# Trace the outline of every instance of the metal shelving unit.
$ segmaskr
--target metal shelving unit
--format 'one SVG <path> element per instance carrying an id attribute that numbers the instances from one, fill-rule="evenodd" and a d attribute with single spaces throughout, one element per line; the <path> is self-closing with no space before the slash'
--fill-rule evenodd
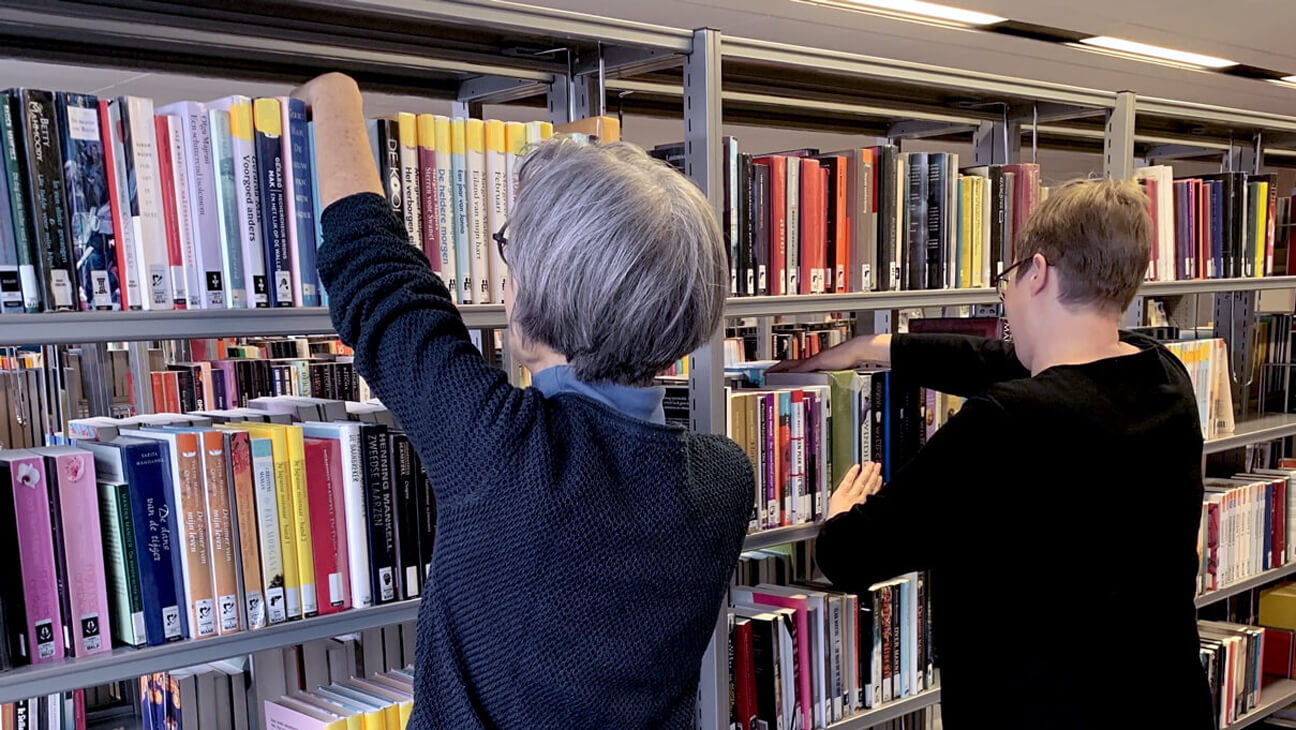
<path id="1" fill-rule="evenodd" d="M 1288 679 L 1281 679 L 1270 683 L 1262 687 L 1261 696 L 1256 708 L 1222 729 L 1225 730 L 1239 730 L 1250 726 L 1262 720 L 1276 711 L 1296 701 L 1296 680 Z"/>
<path id="2" fill-rule="evenodd" d="M 817 536 L 821 523 L 810 523 L 808 524 L 770 529 L 750 534 L 744 540 L 743 550 L 754 550 L 806 540 Z"/>
<path id="3" fill-rule="evenodd" d="M 941 687 L 936 687 L 899 700 L 894 700 L 864 711 L 854 716 L 828 726 L 827 730 L 864 730 L 931 706 L 938 704 L 940 700 Z"/>
<path id="4" fill-rule="evenodd" d="M 416 620 L 420 601 L 410 600 L 368 608 L 356 609 L 279 624 L 258 630 L 200 640 L 187 640 L 155 647 L 115 649 L 110 653 L 22 667 L 0 674 L 0 704 L 31 697 L 55 693 L 252 653 Z"/>
<path id="5" fill-rule="evenodd" d="M 1204 453 L 1209 454 L 1249 445 L 1296 435 L 1296 414 L 1271 414 L 1236 423 L 1234 433 L 1213 438 L 1206 441 L 1204 447 Z"/>
<path id="6" fill-rule="evenodd" d="M 1199 609 L 1213 604 L 1235 595 L 1241 594 L 1264 585 L 1270 582 L 1296 573 L 1296 563 L 1290 563 L 1281 567 L 1263 572 L 1248 579 L 1206 594 L 1199 596 L 1195 599 L 1195 605 Z"/>

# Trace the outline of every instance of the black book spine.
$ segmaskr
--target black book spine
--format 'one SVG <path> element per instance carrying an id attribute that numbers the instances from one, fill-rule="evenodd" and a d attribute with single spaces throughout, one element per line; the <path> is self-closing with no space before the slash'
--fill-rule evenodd
<path id="1" fill-rule="evenodd" d="M 926 240 L 925 255 L 926 289 L 943 289 L 945 276 L 945 250 L 944 243 L 946 235 L 945 196 L 947 159 L 945 154 L 936 153 L 929 156 L 927 168 L 928 174 L 926 197 Z"/>
<path id="2" fill-rule="evenodd" d="M 79 309 L 79 297 L 73 285 L 75 277 L 69 236 L 60 145 L 61 133 L 55 109 L 54 94 L 45 91 L 22 89 L 14 94 L 23 133 L 23 158 L 31 213 L 33 217 L 38 269 L 41 278 L 47 310 L 64 311 Z"/>
<path id="3" fill-rule="evenodd" d="M 725 243 L 730 275 L 729 294 L 734 296 L 740 292 L 738 288 L 740 260 L 737 252 L 739 231 L 735 221 L 737 213 L 738 199 L 736 194 L 737 176 L 737 140 L 731 137 L 726 137 L 722 139 L 723 169 L 722 179 L 723 185 L 722 232 Z"/>
<path id="4" fill-rule="evenodd" d="M 431 481 L 418 459 L 416 451 L 413 456 L 416 485 L 417 508 L 419 517 L 419 545 L 421 570 L 420 581 L 424 583 L 431 574 L 433 553 L 436 531 L 436 500 Z"/>
<path id="5" fill-rule="evenodd" d="M 870 406 L 872 422 L 871 435 L 871 448 L 872 460 L 883 465 L 884 474 L 889 475 L 889 460 L 885 451 L 887 444 L 884 416 L 887 403 L 886 390 L 887 373 L 876 373 L 871 377 L 872 393 L 870 400 Z"/>
<path id="6" fill-rule="evenodd" d="M 899 175 L 897 152 L 896 148 L 888 145 L 880 148 L 883 167 L 878 176 L 879 184 L 879 206 L 883 213 L 879 218 L 878 265 L 881 270 L 880 276 L 885 276 L 886 284 L 883 290 L 900 290 L 902 281 L 901 270 L 901 254 L 897 244 L 899 233 L 902 229 L 903 212 L 897 208 L 898 190 L 907 183 Z"/>
<path id="7" fill-rule="evenodd" d="M 182 412 L 191 412 L 195 410 L 205 410 L 206 408 L 196 383 L 195 373 L 193 369 L 187 366 L 179 365 L 171 365 L 168 369 L 177 372 Z"/>
<path id="8" fill-rule="evenodd" d="M 1004 260 L 1004 224 L 1006 211 L 1005 188 L 1002 166 L 989 166 L 989 180 L 991 200 L 990 247 L 990 275 L 993 277 L 999 274 L 1007 264 Z"/>
<path id="9" fill-rule="evenodd" d="M 366 508 L 370 518 L 370 551 L 372 590 L 376 604 L 397 600 L 397 561 L 392 501 L 390 453 L 385 426 L 367 424 L 361 428 L 365 436 Z"/>
<path id="10" fill-rule="evenodd" d="M 313 362 L 309 364 L 310 382 L 310 392 L 312 397 L 318 398 L 323 397 L 322 370 L 324 363 Z"/>
<path id="11" fill-rule="evenodd" d="M 267 360 L 253 360 L 256 366 L 255 371 L 259 378 L 258 396 L 269 396 L 276 395 L 273 385 L 273 375 L 271 363 Z"/>
<path id="12" fill-rule="evenodd" d="M 751 217 L 754 230 L 753 249 L 753 256 L 755 264 L 755 294 L 766 295 L 770 293 L 768 283 L 768 274 L 770 255 L 770 222 L 769 203 L 770 167 L 766 164 L 753 164 Z"/>
<path id="13" fill-rule="evenodd" d="M 753 661 L 756 680 L 757 716 L 764 726 L 773 728 L 779 725 L 777 709 L 777 692 L 775 658 L 775 638 L 773 634 L 773 624 L 765 620 L 752 619 L 751 623 L 753 643 Z"/>
<path id="14" fill-rule="evenodd" d="M 346 363 L 339 363 L 338 367 L 341 378 L 341 387 L 339 388 L 338 399 L 342 400 L 359 401 L 355 379 L 355 374 L 354 363 Z"/>
<path id="15" fill-rule="evenodd" d="M 27 639 L 27 622 L 24 595 L 25 590 L 20 570 L 14 569 L 11 563 L 11 568 L 0 572 L 0 612 L 5 633 L 0 644 L 0 665 L 8 667 L 29 664 L 31 659 Z M 9 556 L 12 562 L 19 554 L 18 532 L 14 504 L 13 483 L 6 467 L 0 470 L 0 517 L 0 554 Z"/>
<path id="16" fill-rule="evenodd" d="M 753 251 L 753 239 L 754 229 L 752 216 L 753 200 L 753 170 L 752 155 L 740 153 L 738 167 L 738 192 L 739 200 L 738 223 L 739 227 L 738 240 L 738 256 L 739 274 L 737 283 L 739 295 L 751 295 L 755 293 L 755 261 Z"/>
<path id="17" fill-rule="evenodd" d="M 1224 218 L 1222 248 L 1222 254 L 1225 278 L 1233 278 L 1237 276 L 1238 270 L 1236 235 L 1240 227 L 1237 219 L 1239 203 L 1238 197 L 1237 182 L 1233 175 L 1226 175 L 1224 182 Z"/>
<path id="18" fill-rule="evenodd" d="M 836 263 L 837 237 L 836 221 L 839 214 L 837 202 L 838 170 L 839 157 L 831 156 L 818 158 L 822 169 L 826 171 L 826 183 L 821 191 L 824 200 L 825 217 L 822 223 L 823 227 L 825 251 L 823 271 L 824 293 L 832 293 L 837 291 Z"/>
<path id="19" fill-rule="evenodd" d="M 291 278 L 291 253 L 287 235 L 285 176 L 282 145 L 282 130 L 279 121 L 261 118 L 263 114 L 274 114 L 279 107 L 278 103 L 262 105 L 263 100 L 257 100 L 254 105 L 256 150 L 258 181 L 261 193 L 262 239 L 266 273 L 270 281 L 269 305 L 278 307 L 293 306 L 293 292 Z"/>
<path id="20" fill-rule="evenodd" d="M 404 433 L 394 432 L 389 434 L 393 477 L 393 489 L 396 535 L 396 550 L 399 563 L 398 586 L 402 599 L 416 598 L 420 593 L 421 554 L 419 540 L 419 515 L 412 445 Z"/>

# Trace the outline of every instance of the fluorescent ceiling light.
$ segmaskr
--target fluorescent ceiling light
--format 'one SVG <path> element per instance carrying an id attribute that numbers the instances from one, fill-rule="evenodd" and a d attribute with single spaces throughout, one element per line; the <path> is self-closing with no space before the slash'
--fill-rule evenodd
<path id="1" fill-rule="evenodd" d="M 1221 58 L 1105 36 L 1097 36 L 1081 39 L 1079 43 L 1088 46 L 1156 60 L 1213 69 L 1219 69 L 1237 65 L 1235 61 Z"/>
<path id="2" fill-rule="evenodd" d="M 965 26 L 985 26 L 1007 21 L 1005 17 L 919 0 L 818 0 L 817 4 L 821 4 L 882 14 L 913 20 L 933 20 Z"/>

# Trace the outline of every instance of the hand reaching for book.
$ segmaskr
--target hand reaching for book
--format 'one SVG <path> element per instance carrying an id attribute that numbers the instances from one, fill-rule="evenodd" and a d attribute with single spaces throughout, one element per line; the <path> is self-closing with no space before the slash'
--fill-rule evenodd
<path id="1" fill-rule="evenodd" d="M 856 505 L 864 503 L 868 497 L 877 492 L 883 484 L 880 464 L 872 462 L 852 466 L 831 496 L 829 506 L 828 519 L 847 511 Z"/>
<path id="2" fill-rule="evenodd" d="M 803 372 L 852 370 L 865 364 L 889 365 L 891 336 L 886 334 L 857 337 L 822 352 L 810 358 L 795 360 L 787 360 L 776 364 L 769 369 L 769 373 L 788 372 Z"/>

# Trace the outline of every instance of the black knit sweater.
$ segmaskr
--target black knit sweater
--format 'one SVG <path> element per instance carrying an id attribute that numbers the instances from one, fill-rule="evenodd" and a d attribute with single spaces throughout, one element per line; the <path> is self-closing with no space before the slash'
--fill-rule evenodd
<path id="1" fill-rule="evenodd" d="M 492 728 L 691 728 L 702 654 L 716 625 L 725 588 L 742 543 L 754 488 L 752 470 L 744 453 L 728 439 L 642 422 L 577 394 L 545 398 L 538 390 L 512 388 L 502 371 L 487 366 L 473 345 L 447 290 L 379 195 L 358 194 L 333 203 L 322 214 L 324 241 L 318 259 L 321 281 L 329 292 L 332 320 L 343 341 L 354 348 L 356 369 L 409 433 L 435 489 L 439 510 L 434 562 L 419 611 L 414 710 L 410 730 Z"/>

